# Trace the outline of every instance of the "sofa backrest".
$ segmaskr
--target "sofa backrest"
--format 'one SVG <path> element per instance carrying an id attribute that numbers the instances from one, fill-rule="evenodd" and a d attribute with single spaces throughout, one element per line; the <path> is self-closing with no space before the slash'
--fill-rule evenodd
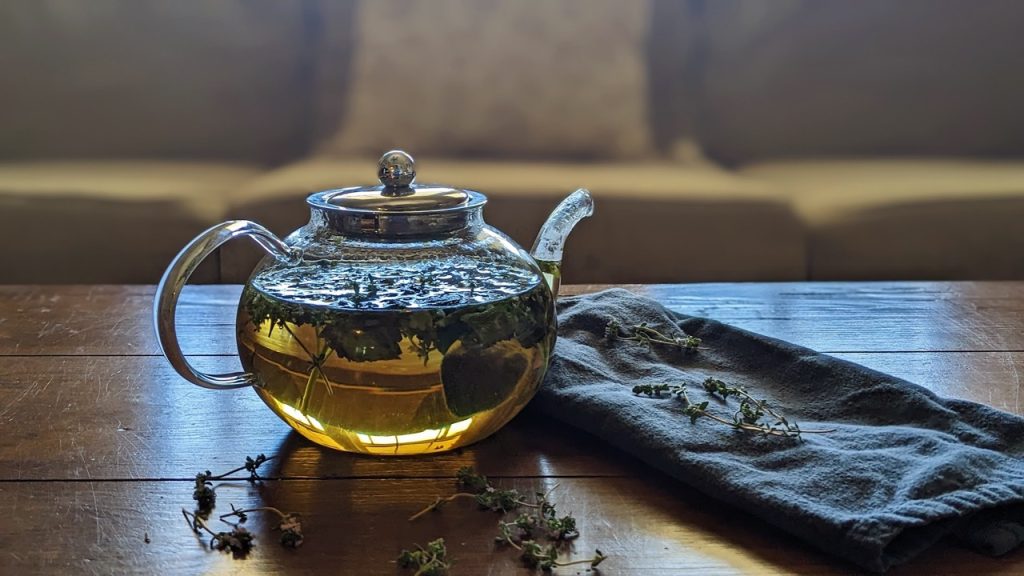
<path id="1" fill-rule="evenodd" d="M 646 98 L 646 113 L 627 116 L 649 134 L 654 155 L 666 155 L 676 141 L 695 138 L 713 159 L 733 164 L 788 157 L 914 154 L 995 156 L 1024 155 L 1024 116 L 1016 112 L 1024 97 L 1024 3 L 1011 0 L 646 0 L 634 9 L 648 13 L 644 31 L 612 28 L 588 36 L 582 20 L 573 51 L 590 41 L 607 52 L 608 36 L 631 33 L 643 57 L 641 73 L 621 49 L 605 56 L 608 76 L 644 84 L 634 91 Z M 402 27 L 433 25 L 397 19 L 384 31 L 360 29 L 360 9 L 373 0 L 10 0 L 0 3 L 0 128 L 0 160 L 156 157 L 277 163 L 300 157 L 346 125 L 345 113 L 360 92 L 359 69 L 366 35 L 381 34 L 404 49 Z M 573 104 L 571 96 L 556 95 L 550 102 L 566 102 L 566 112 L 553 119 L 559 131 L 611 111 L 623 116 L 623 99 L 606 89 L 609 101 Z M 482 155 L 525 154 L 552 159 L 567 147 L 553 144 L 532 153 L 530 147 L 510 145 Z M 568 77 L 578 73 L 561 53 L 552 53 L 551 74 Z M 472 102 L 505 88 L 489 86 L 450 96 Z M 453 56 L 476 47 L 461 37 L 451 41 Z M 439 73 L 457 74 L 445 59 L 436 60 Z M 506 117 L 500 120 L 517 129 L 521 125 Z M 587 90 L 586 81 L 565 84 Z M 399 126 L 392 131 L 406 145 Z M 516 130 L 496 130 L 505 137 Z"/>
<path id="2" fill-rule="evenodd" d="M 309 31 L 316 19 L 310 2 L 267 0 L 6 0 L 0 4 L 0 131 L 0 161 L 30 158 L 153 157 L 221 159 L 271 163 L 300 155 L 306 146 L 312 49 Z"/>
<path id="3" fill-rule="evenodd" d="M 1019 113 L 1024 93 L 1024 1 L 1003 0 L 710 0 L 703 3 L 702 78 L 699 118 L 699 137 L 712 157 L 729 163 L 745 163 L 771 157 L 910 154 L 915 155 L 1024 155 L 1024 114 Z"/>

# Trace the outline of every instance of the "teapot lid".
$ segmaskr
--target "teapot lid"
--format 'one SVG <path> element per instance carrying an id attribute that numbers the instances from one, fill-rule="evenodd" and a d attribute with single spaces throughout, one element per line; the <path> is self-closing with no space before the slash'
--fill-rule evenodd
<path id="1" fill-rule="evenodd" d="M 378 178 L 381 185 L 322 191 L 309 196 L 306 203 L 326 213 L 328 224 L 340 232 L 359 235 L 386 236 L 421 235 L 456 231 L 480 219 L 479 209 L 486 201 L 486 197 L 478 192 L 439 185 L 414 183 L 416 172 L 414 159 L 404 151 L 392 150 L 384 154 L 378 162 Z"/>

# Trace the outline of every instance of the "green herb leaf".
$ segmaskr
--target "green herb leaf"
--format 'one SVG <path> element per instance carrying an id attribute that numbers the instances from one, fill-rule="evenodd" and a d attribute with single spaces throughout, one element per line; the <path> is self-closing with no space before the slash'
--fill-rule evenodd
<path id="1" fill-rule="evenodd" d="M 426 548 L 417 546 L 417 550 L 402 550 L 397 560 L 399 567 L 416 570 L 415 575 L 420 576 L 448 576 L 451 565 L 448 560 L 446 547 L 443 537 L 428 543 Z"/>

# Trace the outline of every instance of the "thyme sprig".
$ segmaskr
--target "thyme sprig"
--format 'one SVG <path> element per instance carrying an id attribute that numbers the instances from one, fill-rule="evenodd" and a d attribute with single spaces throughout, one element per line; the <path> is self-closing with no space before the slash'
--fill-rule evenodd
<path id="1" fill-rule="evenodd" d="M 456 473 L 456 485 L 463 491 L 447 497 L 438 497 L 434 502 L 410 517 L 410 522 L 433 510 L 437 510 L 444 504 L 457 498 L 474 497 L 482 508 L 505 512 L 527 506 L 530 511 L 520 512 L 513 521 L 498 520 L 498 533 L 494 539 L 497 545 L 506 545 L 519 551 L 521 560 L 527 567 L 549 571 L 557 567 L 585 564 L 595 567 L 607 557 L 597 549 L 593 558 L 568 562 L 558 562 L 559 551 L 558 546 L 578 537 L 579 533 L 575 518 L 571 514 L 560 516 L 549 497 L 557 485 L 544 492 L 535 492 L 533 501 L 527 501 L 517 490 L 500 490 L 494 487 L 485 476 L 476 472 L 470 467 L 462 467 Z M 418 567 L 420 562 L 429 558 L 428 550 L 421 549 L 411 552 L 404 549 L 398 563 L 404 567 Z M 545 546 L 538 543 L 538 538 L 546 538 L 551 543 Z"/>
<path id="2" fill-rule="evenodd" d="M 645 322 L 624 328 L 617 320 L 610 319 L 605 328 L 605 338 L 609 340 L 616 340 L 633 341 L 649 349 L 655 344 L 668 345 L 688 352 L 698 350 L 703 340 L 699 338 L 685 334 L 681 337 L 673 337 L 665 334 L 651 327 Z"/>
<path id="3" fill-rule="evenodd" d="M 244 465 L 215 476 L 208 470 L 196 474 L 193 494 L 193 498 L 197 503 L 196 508 L 198 513 L 205 516 L 211 512 L 216 503 L 216 493 L 212 481 L 224 479 L 243 470 L 249 472 L 248 481 L 253 483 L 262 479 L 257 470 L 260 466 L 275 457 L 268 457 L 261 453 L 254 458 L 247 456 Z"/>
<path id="4" fill-rule="evenodd" d="M 538 503 L 532 503 L 524 499 L 520 492 L 514 489 L 499 489 L 491 485 L 485 476 L 478 474 L 470 467 L 462 467 L 457 472 L 457 487 L 467 491 L 456 493 L 446 497 L 438 496 L 433 502 L 411 516 L 408 521 L 413 521 L 430 512 L 437 510 L 446 504 L 460 498 L 471 498 L 475 500 L 480 508 L 502 513 L 515 510 L 522 506 L 531 507 L 539 507 Z"/>
<path id="5" fill-rule="evenodd" d="M 282 326 L 305 353 L 309 359 L 311 366 L 303 396 L 303 405 L 306 405 L 306 399 L 311 391 L 316 382 L 318 376 L 323 381 L 327 395 L 333 395 L 333 384 L 325 373 L 323 367 L 326 362 L 333 351 L 326 342 L 321 346 L 319 343 L 321 339 L 321 334 L 315 332 L 317 347 L 320 350 L 318 354 L 314 354 L 286 323 L 281 323 Z M 272 331 L 274 324 L 271 324 Z"/>
<path id="6" fill-rule="evenodd" d="M 549 540 L 564 542 L 577 538 L 579 534 L 575 519 L 571 514 L 559 517 L 555 506 L 548 498 L 550 494 L 558 485 L 543 493 L 539 492 L 535 493 L 534 511 L 521 513 L 511 522 L 499 521 L 498 526 L 499 533 L 495 538 L 496 543 L 505 544 L 522 551 L 521 542 L 528 540 L 534 540 L 538 534 L 545 536 Z"/>
<path id="7" fill-rule="evenodd" d="M 664 393 L 680 399 L 684 407 L 684 414 L 690 418 L 693 425 L 702 417 L 744 432 L 756 433 L 761 435 L 800 438 L 802 434 L 820 434 L 834 432 L 834 429 L 821 429 L 813 430 L 801 429 L 797 423 L 789 420 L 770 406 L 766 400 L 755 398 L 742 388 L 729 386 L 721 380 L 709 376 L 701 385 L 710 395 L 720 397 L 723 401 L 734 395 L 741 399 L 738 409 L 734 413 L 731 420 L 717 414 L 708 411 L 709 401 L 694 403 L 687 394 L 687 384 L 674 385 L 664 384 L 634 386 L 632 392 L 637 395 L 645 395 L 649 397 L 661 397 Z M 766 415 L 772 418 L 765 420 Z"/>
<path id="8" fill-rule="evenodd" d="M 200 515 L 189 512 L 183 508 L 182 513 L 191 528 L 196 534 L 200 534 L 204 531 L 211 535 L 211 539 L 208 544 L 211 549 L 222 551 L 230 551 L 237 557 L 245 557 L 253 547 L 254 540 L 253 535 L 244 528 L 236 525 L 228 532 L 214 532 Z"/>
<path id="9" fill-rule="evenodd" d="M 528 567 L 549 572 L 555 568 L 588 563 L 590 568 L 595 568 L 607 558 L 599 549 L 595 550 L 595 554 L 592 558 L 566 562 L 558 562 L 558 556 L 559 552 L 555 545 L 543 546 L 535 541 L 527 540 L 522 543 L 522 551 L 521 560 Z"/>
<path id="10" fill-rule="evenodd" d="M 414 576 L 446 576 L 452 564 L 448 561 L 446 547 L 443 537 L 429 542 L 425 548 L 418 546 L 416 550 L 402 550 L 397 562 L 401 568 L 416 569 Z"/>
<path id="11" fill-rule="evenodd" d="M 218 516 L 223 521 L 230 517 L 237 517 L 239 524 L 246 522 L 249 513 L 258 512 L 269 512 L 277 515 L 279 520 L 277 528 L 280 532 L 279 540 L 282 546 L 290 548 L 300 547 L 305 542 L 302 530 L 301 517 L 295 513 L 286 513 L 276 508 L 267 506 L 244 509 L 238 509 L 232 504 L 232 512 Z"/>
<path id="12" fill-rule="evenodd" d="M 216 493 L 212 481 L 224 479 L 244 470 L 249 473 L 247 481 L 254 483 L 262 480 L 258 470 L 264 463 L 274 458 L 260 453 L 256 458 L 247 456 L 243 465 L 216 476 L 208 470 L 196 475 L 193 496 L 197 503 L 196 510 L 190 513 L 183 508 L 182 512 L 192 530 L 198 534 L 205 531 L 211 535 L 210 548 L 220 550 L 231 550 L 236 557 L 245 557 L 254 544 L 254 535 L 241 525 L 248 519 L 248 514 L 254 512 L 270 512 L 276 514 L 279 518 L 277 529 L 281 532 L 280 539 L 282 546 L 293 548 L 301 546 L 304 540 L 300 515 L 293 513 L 285 513 L 274 507 L 258 507 L 247 509 L 240 509 L 231 504 L 232 512 L 219 516 L 220 520 L 232 526 L 232 530 L 227 532 L 214 532 L 207 522 L 216 502 Z M 238 517 L 238 523 L 227 522 L 228 517 Z"/>

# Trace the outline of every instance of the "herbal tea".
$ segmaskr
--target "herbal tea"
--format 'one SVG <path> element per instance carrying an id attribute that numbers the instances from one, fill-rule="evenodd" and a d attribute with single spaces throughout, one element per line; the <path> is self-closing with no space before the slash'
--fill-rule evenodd
<path id="1" fill-rule="evenodd" d="M 554 315 L 551 292 L 541 275 L 526 268 L 494 262 L 480 263 L 466 258 L 437 262 L 346 263 L 342 268 L 312 263 L 260 272 L 244 290 L 237 321 L 239 349 L 244 368 L 261 376 L 256 391 L 278 415 L 310 440 L 339 450 L 376 454 L 416 454 L 447 450 L 479 440 L 499 429 L 531 399 L 545 371 L 554 341 Z"/>

